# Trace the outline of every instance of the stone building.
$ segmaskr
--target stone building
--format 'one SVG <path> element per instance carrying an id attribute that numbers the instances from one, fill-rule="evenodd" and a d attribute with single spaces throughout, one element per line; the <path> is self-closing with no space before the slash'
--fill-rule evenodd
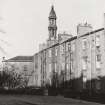
<path id="1" fill-rule="evenodd" d="M 52 78 L 57 71 L 58 73 L 59 67 L 59 46 L 55 46 L 59 44 L 57 43 L 60 43 L 66 40 L 71 37 L 73 36 L 65 33 L 61 34 L 58 34 L 57 36 L 57 25 L 56 21 L 57 19 L 56 14 L 54 8 L 54 6 L 52 6 L 51 9 L 48 19 L 49 20 L 49 24 L 48 29 L 49 35 L 46 43 L 40 44 L 39 51 L 36 55 L 35 53 L 35 56 L 38 56 L 38 60 L 34 57 L 35 58 L 34 61 L 37 62 L 39 61 L 39 63 L 37 64 L 39 68 L 36 68 L 36 65 L 34 68 L 37 73 L 35 73 L 40 75 L 42 76 L 37 76 L 39 77 L 38 81 L 37 79 L 36 80 L 38 84 L 36 85 L 38 86 L 42 86 L 42 87 L 46 85 L 46 84 L 50 84 L 50 86 L 52 82 L 51 81 Z M 36 78 L 38 77 L 35 76 L 35 78 Z"/>
<path id="2" fill-rule="evenodd" d="M 4 60 L 3 62 L 3 66 L 4 70 L 5 68 L 9 70 L 10 72 L 12 70 L 17 73 L 22 75 L 23 78 L 28 80 L 28 86 L 34 86 L 35 81 L 34 80 L 34 74 L 33 76 L 34 72 L 33 70 L 35 69 L 33 69 L 34 67 L 33 59 L 34 61 L 33 56 L 17 56 L 12 58 L 11 58 L 7 60 Z"/>
<path id="3" fill-rule="evenodd" d="M 105 74 L 104 67 L 105 69 L 105 32 L 104 28 L 93 30 L 92 26 L 91 25 L 87 23 L 83 24 L 79 24 L 77 27 L 77 37 L 75 34 L 75 36 L 63 33 L 64 34 L 58 34 L 57 36 L 57 31 L 56 18 L 57 20 L 56 14 L 54 10 L 54 8 L 52 5 L 51 11 L 49 17 L 49 24 L 48 29 L 49 33 L 49 37 L 45 45 L 47 46 L 41 50 L 37 53 L 34 55 L 37 57 L 34 57 L 35 65 L 37 64 L 39 66 L 35 66 L 34 68 L 36 72 L 37 76 L 34 78 L 38 78 L 35 80 L 37 86 L 43 87 L 47 85 L 53 85 L 58 86 L 60 83 L 69 81 L 76 80 L 76 81 L 74 84 L 78 85 L 78 88 L 75 88 L 80 91 L 81 91 L 84 89 L 94 88 L 94 89 L 98 90 L 103 89 L 104 91 L 105 84 L 103 83 L 102 82 L 100 78 L 104 78 Z M 95 80 L 94 83 L 91 81 Z"/>
<path id="4" fill-rule="evenodd" d="M 100 29 L 83 34 L 85 35 L 79 36 L 77 38 L 76 45 L 77 55 L 76 53 L 77 59 L 77 63 L 76 76 L 77 78 L 81 76 L 82 76 L 83 84 L 82 84 L 83 86 L 81 87 L 86 88 L 86 82 L 93 79 L 96 79 L 95 84 L 95 88 L 100 89 L 101 89 L 101 84 L 100 77 L 104 77 L 105 75 L 104 69 L 105 65 L 105 39 L 104 28 L 102 28 Z M 90 81 L 90 89 L 92 85 Z"/>

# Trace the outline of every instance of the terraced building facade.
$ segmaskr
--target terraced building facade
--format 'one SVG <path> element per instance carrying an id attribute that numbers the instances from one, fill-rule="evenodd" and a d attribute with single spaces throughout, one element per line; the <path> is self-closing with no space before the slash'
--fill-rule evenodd
<path id="1" fill-rule="evenodd" d="M 65 85 L 68 87 L 72 87 L 76 89 L 77 90 L 81 91 L 84 89 L 89 89 L 93 88 L 97 91 L 100 90 L 104 91 L 105 83 L 103 82 L 105 74 L 105 32 L 104 28 L 93 30 L 92 26 L 91 25 L 87 23 L 83 24 L 79 24 L 77 27 L 77 35 L 70 35 L 65 33 L 61 34 L 57 34 L 57 30 L 56 19 L 57 19 L 55 11 L 53 5 L 49 16 L 49 24 L 48 29 L 49 33 L 49 37 L 46 43 L 42 44 L 42 45 L 39 52 L 34 55 L 34 61 L 35 81 L 35 86 L 39 87 L 43 87 L 52 86 L 59 87 L 62 85 L 61 84 Z M 67 83 L 65 84 L 63 84 L 63 83 Z"/>

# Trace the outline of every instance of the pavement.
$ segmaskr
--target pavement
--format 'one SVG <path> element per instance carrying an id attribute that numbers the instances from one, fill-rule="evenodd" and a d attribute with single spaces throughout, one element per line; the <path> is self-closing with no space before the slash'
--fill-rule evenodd
<path id="1" fill-rule="evenodd" d="M 101 104 L 92 102 L 88 102 L 80 100 L 73 99 L 69 98 L 65 98 L 60 96 L 36 96 L 32 95 L 34 96 L 30 95 L 29 96 L 27 95 L 0 95 L 0 105 L 105 105 L 105 104 Z"/>

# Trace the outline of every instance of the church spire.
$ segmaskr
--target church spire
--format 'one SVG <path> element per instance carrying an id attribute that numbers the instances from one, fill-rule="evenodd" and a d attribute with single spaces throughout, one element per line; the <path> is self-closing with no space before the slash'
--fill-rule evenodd
<path id="1" fill-rule="evenodd" d="M 54 8 L 54 6 L 52 4 L 51 10 L 49 15 L 49 19 L 56 19 L 56 14 Z"/>
<path id="2" fill-rule="evenodd" d="M 48 28 L 49 32 L 49 40 L 56 40 L 56 34 L 57 30 L 56 19 L 57 19 L 56 14 L 54 8 L 54 6 L 52 4 L 51 10 L 49 16 L 49 24 Z"/>

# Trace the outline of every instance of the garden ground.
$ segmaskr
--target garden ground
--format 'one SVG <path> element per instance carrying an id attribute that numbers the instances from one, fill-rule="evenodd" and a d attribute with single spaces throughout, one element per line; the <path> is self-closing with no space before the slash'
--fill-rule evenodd
<path id="1" fill-rule="evenodd" d="M 0 105 L 102 105 L 102 104 L 90 102 L 83 101 L 81 100 L 77 100 L 69 98 L 65 98 L 61 96 L 41 96 L 27 95 L 0 95 Z"/>

